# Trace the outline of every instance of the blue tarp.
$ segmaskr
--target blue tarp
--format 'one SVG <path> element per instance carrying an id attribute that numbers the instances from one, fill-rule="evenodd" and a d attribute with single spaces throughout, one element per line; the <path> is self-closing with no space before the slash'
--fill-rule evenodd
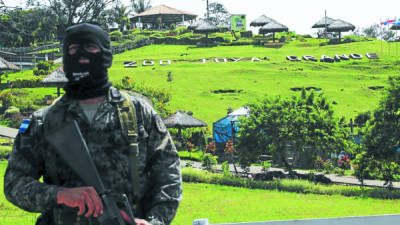
<path id="1" fill-rule="evenodd" d="M 248 115 L 249 111 L 247 107 L 243 107 L 229 114 L 225 117 L 213 123 L 213 141 L 216 143 L 226 143 L 227 141 L 232 139 L 232 131 L 234 131 L 235 135 L 239 130 L 239 118 L 242 116 Z"/>

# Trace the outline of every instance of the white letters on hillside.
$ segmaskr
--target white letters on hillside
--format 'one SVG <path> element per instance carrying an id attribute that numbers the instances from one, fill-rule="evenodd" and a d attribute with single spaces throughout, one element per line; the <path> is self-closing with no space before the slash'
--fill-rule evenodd
<path id="1" fill-rule="evenodd" d="M 331 63 L 335 62 L 339 62 L 342 60 L 358 59 L 362 59 L 363 55 L 357 53 L 353 53 L 348 56 L 345 54 L 340 55 L 336 53 L 333 57 L 326 55 L 322 55 L 320 61 L 321 62 L 327 62 Z M 286 59 L 290 61 L 297 62 L 304 60 L 305 61 L 312 61 L 316 62 L 319 60 L 312 55 L 303 55 L 302 58 L 295 56 L 286 56 Z M 222 63 L 235 62 L 244 61 L 245 58 L 240 57 L 238 58 L 232 57 L 230 58 L 213 58 L 215 63 Z M 138 68 L 138 62 L 136 61 L 124 61 L 124 68 Z M 153 60 L 143 60 L 142 66 L 154 66 L 155 64 Z M 366 53 L 367 59 L 379 59 L 378 55 L 375 53 Z M 171 65 L 171 60 L 160 60 L 159 65 L 163 66 L 167 66 Z M 256 57 L 252 57 L 246 59 L 252 62 L 260 62 L 265 61 Z M 204 64 L 210 63 L 212 59 L 203 58 L 199 61 Z"/>

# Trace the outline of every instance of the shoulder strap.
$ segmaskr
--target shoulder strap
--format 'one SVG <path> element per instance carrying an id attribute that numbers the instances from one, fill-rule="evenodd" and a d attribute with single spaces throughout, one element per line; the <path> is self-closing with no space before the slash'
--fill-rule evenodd
<path id="1" fill-rule="evenodd" d="M 62 119 L 59 119 L 64 117 L 64 111 L 58 107 L 56 106 L 56 102 L 58 102 L 61 97 L 60 97 L 53 101 L 53 102 L 48 108 L 41 113 L 36 115 L 37 120 L 39 120 L 43 125 L 44 136 L 45 135 L 46 135 L 50 132 L 56 128 L 60 126 L 63 121 Z M 46 170 L 49 175 L 49 176 L 53 183 L 57 185 L 60 184 L 56 171 L 57 166 L 56 163 L 56 158 L 54 154 L 50 154 L 55 157 L 51 157 L 48 163 L 47 161 L 47 166 Z"/>
<path id="2" fill-rule="evenodd" d="M 125 99 L 122 103 L 118 104 L 117 105 L 118 114 L 121 126 L 122 132 L 125 136 L 129 144 L 129 153 L 130 161 L 131 175 L 133 187 L 133 196 L 138 197 L 139 186 L 138 159 L 139 154 L 138 137 L 138 128 L 135 108 L 131 100 L 129 95 L 126 93 L 121 91 L 121 93 Z"/>

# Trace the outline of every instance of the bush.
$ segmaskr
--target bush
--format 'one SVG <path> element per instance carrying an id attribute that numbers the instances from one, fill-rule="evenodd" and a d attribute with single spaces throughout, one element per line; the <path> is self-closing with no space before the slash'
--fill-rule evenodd
<path id="1" fill-rule="evenodd" d="M 123 33 L 122 35 L 122 32 L 118 31 L 114 31 L 110 33 L 111 42 L 112 41 L 121 41 Z"/>
<path id="2" fill-rule="evenodd" d="M 10 106 L 7 110 L 5 110 L 4 114 L 6 115 L 4 116 L 10 117 L 16 115 L 18 115 L 20 113 L 20 109 L 14 106 Z"/>
<path id="3" fill-rule="evenodd" d="M 41 86 L 41 78 L 38 77 L 34 77 L 30 79 L 17 79 L 13 81 L 12 82 L 12 87 L 15 88 L 32 88 Z"/>
<path id="4" fill-rule="evenodd" d="M 0 161 L 5 160 L 7 159 L 12 150 L 12 146 L 0 146 Z"/>
<path id="5" fill-rule="evenodd" d="M 38 70 L 42 70 L 47 72 L 48 71 L 51 69 L 51 64 L 49 62 L 43 61 L 39 61 L 37 65 Z"/>
<path id="6" fill-rule="evenodd" d="M 217 158 L 219 157 L 215 156 L 214 156 L 208 153 L 206 153 L 201 156 L 202 165 L 206 170 L 211 171 L 215 170 L 215 167 L 218 163 Z"/>
<path id="7" fill-rule="evenodd" d="M 10 91 L 7 91 L 3 92 L 0 96 L 0 100 L 2 103 L 2 109 L 4 110 L 8 108 L 14 104 L 15 102 L 15 96 L 13 96 L 13 95 Z"/>

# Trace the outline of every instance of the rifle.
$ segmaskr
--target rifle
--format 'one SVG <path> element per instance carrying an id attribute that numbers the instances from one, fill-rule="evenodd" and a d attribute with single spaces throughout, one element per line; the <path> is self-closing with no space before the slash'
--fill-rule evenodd
<path id="1" fill-rule="evenodd" d="M 106 190 L 91 156 L 89 150 L 80 130 L 78 124 L 75 120 L 71 123 L 67 123 L 60 129 L 46 136 L 46 140 L 53 146 L 61 157 L 83 182 L 89 186 L 93 186 L 103 201 L 104 210 L 103 208 L 103 214 L 99 216 L 98 220 L 101 225 L 126 225 L 122 217 L 119 209 L 111 194 L 110 190 Z M 134 225 L 136 225 L 132 208 L 126 195 L 122 194 L 120 198 L 123 202 L 126 209 Z"/>

